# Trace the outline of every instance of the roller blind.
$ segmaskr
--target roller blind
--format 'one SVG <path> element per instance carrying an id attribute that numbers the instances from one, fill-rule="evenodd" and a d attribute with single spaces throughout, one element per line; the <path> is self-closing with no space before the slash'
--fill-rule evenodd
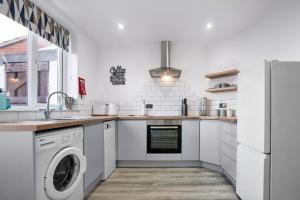
<path id="1" fill-rule="evenodd" d="M 49 41 L 55 44 L 60 47 L 64 50 L 69 52 L 69 46 L 70 34 L 68 30 L 64 27 L 58 23 L 46 13 L 38 7 L 33 3 L 28 0 L 0 0 L 0 13 L 6 16 L 28 28 L 29 30 L 34 32 Z M 5 28 L 4 26 L 0 29 Z"/>

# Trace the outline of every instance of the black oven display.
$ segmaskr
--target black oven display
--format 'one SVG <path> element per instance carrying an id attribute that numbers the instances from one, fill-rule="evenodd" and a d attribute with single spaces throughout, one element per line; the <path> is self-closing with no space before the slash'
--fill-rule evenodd
<path id="1" fill-rule="evenodd" d="M 155 154 L 174 153 L 181 153 L 181 146 L 182 140 L 181 129 L 181 125 L 148 125 L 147 128 L 147 153 Z"/>

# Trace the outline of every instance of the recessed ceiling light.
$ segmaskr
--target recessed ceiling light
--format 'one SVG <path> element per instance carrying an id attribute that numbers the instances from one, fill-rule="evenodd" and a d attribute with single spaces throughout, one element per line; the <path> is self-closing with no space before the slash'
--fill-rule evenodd
<path id="1" fill-rule="evenodd" d="M 120 30 L 124 30 L 125 26 L 124 28 L 124 25 L 121 23 L 118 24 L 118 29 Z"/>
<path id="2" fill-rule="evenodd" d="M 213 24 L 211 23 L 207 23 L 206 25 L 206 29 L 209 30 L 213 28 Z"/>

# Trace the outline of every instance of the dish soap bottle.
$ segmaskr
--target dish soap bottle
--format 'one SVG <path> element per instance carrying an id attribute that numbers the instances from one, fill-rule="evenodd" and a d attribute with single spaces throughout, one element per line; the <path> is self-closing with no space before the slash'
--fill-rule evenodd
<path id="1" fill-rule="evenodd" d="M 6 110 L 10 108 L 11 106 L 10 101 L 11 100 L 7 98 L 2 89 L 0 89 L 0 110 Z"/>

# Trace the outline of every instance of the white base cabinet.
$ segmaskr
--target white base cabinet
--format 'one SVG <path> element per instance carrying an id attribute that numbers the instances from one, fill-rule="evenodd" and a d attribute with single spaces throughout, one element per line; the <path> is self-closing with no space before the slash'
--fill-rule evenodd
<path id="1" fill-rule="evenodd" d="M 217 165 L 221 165 L 220 158 L 220 150 L 221 144 L 220 140 L 219 121 L 217 120 L 201 120 L 200 123 L 200 160 L 211 164 Z"/>
<path id="2" fill-rule="evenodd" d="M 192 161 L 199 160 L 199 142 L 200 144 L 199 135 L 199 120 L 186 120 L 182 121 L 182 160 L 188 161 Z"/>
<path id="3" fill-rule="evenodd" d="M 109 122 L 104 122 L 104 173 L 102 177 L 102 180 L 106 180 L 113 172 L 116 168 L 116 122 L 114 121 L 107 121 Z"/>
<path id="4" fill-rule="evenodd" d="M 135 161 L 143 161 L 147 159 L 147 154 L 146 150 L 147 146 L 147 128 L 146 121 L 142 120 L 134 120 L 130 121 L 124 120 L 126 121 L 118 121 L 118 147 L 117 154 L 118 160 Z"/>

